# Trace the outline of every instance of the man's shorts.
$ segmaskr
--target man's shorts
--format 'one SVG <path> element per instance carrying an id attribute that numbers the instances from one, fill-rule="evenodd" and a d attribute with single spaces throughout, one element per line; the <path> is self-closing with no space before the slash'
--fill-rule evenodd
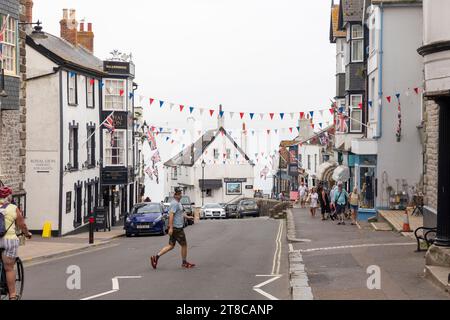
<path id="1" fill-rule="evenodd" d="M 184 230 L 185 229 L 173 228 L 173 232 L 171 237 L 170 235 L 169 243 L 171 246 L 175 246 L 177 242 L 182 246 L 188 245 L 187 244 L 186 236 Z"/>
<path id="2" fill-rule="evenodd" d="M 345 212 L 345 206 L 343 205 L 337 205 L 336 208 L 336 213 L 337 215 L 344 214 Z"/>
<path id="3" fill-rule="evenodd" d="M 4 251 L 4 255 L 9 258 L 14 259 L 18 257 L 19 240 L 17 239 L 0 239 L 0 248 L 5 250 Z"/>

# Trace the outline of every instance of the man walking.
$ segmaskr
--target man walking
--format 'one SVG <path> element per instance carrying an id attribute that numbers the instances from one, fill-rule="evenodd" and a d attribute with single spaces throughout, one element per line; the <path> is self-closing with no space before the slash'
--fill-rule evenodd
<path id="1" fill-rule="evenodd" d="M 156 256 L 152 256 L 150 259 L 151 265 L 156 270 L 159 259 L 164 255 L 174 249 L 177 242 L 181 245 L 182 267 L 188 269 L 194 268 L 196 264 L 187 263 L 187 242 L 184 230 L 184 218 L 192 220 L 195 218 L 187 216 L 184 212 L 183 207 L 180 202 L 182 196 L 181 191 L 177 190 L 174 195 L 174 201 L 171 203 L 169 211 L 169 245 L 163 248 Z"/>
<path id="2" fill-rule="evenodd" d="M 339 181 L 337 190 L 335 191 L 333 199 L 334 199 L 334 204 L 337 216 L 338 216 L 339 221 L 338 225 L 345 225 L 345 212 L 348 202 L 348 198 L 349 196 L 347 192 L 343 187 L 343 183 Z"/>
<path id="3" fill-rule="evenodd" d="M 302 182 L 300 187 L 299 190 L 299 196 L 300 200 L 301 208 L 305 208 L 305 205 L 307 193 L 307 187 L 306 187 L 304 182 Z"/>

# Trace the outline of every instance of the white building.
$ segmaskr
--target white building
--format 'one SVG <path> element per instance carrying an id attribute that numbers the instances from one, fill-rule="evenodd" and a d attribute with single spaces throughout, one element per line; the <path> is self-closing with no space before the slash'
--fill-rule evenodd
<path id="1" fill-rule="evenodd" d="M 369 28 L 368 55 L 367 69 L 368 75 L 368 120 L 367 138 L 352 140 L 353 163 L 355 168 L 354 183 L 363 194 L 365 204 L 369 204 L 362 209 L 389 208 L 391 191 L 408 192 L 422 180 L 423 157 L 420 136 L 418 128 L 422 122 L 422 97 L 413 90 L 424 85 L 423 64 L 416 50 L 422 43 L 422 1 L 385 1 L 373 0 L 367 11 L 368 15 L 367 22 Z M 402 111 L 399 117 L 399 103 Z"/>
<path id="2" fill-rule="evenodd" d="M 242 149 L 221 125 L 218 129 L 208 131 L 195 142 L 164 164 L 165 178 L 165 192 L 168 196 L 177 189 L 182 189 L 185 195 L 189 196 L 198 208 L 206 203 L 227 203 L 240 198 L 254 197 L 254 164 L 247 155 L 245 151 L 247 138 L 246 134 L 242 132 Z"/>
<path id="3" fill-rule="evenodd" d="M 90 214 L 99 201 L 99 168 L 100 150 L 99 135 L 97 131 L 99 127 L 100 85 L 104 73 L 101 61 L 81 46 L 76 46 L 58 37 L 45 33 L 45 38 L 31 33 L 27 37 L 27 110 L 27 155 L 26 188 L 28 192 L 27 224 L 31 230 L 42 230 L 45 221 L 51 222 L 53 231 L 60 236 L 67 234 L 86 225 Z"/>

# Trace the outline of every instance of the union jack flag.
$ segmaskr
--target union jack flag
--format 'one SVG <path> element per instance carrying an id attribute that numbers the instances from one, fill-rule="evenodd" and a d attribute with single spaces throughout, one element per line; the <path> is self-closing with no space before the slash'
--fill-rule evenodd
<path id="1" fill-rule="evenodd" d="M 155 137 L 153 133 L 149 128 L 147 131 L 147 137 L 151 150 L 153 151 L 157 149 L 157 146 Z"/>
<path id="2" fill-rule="evenodd" d="M 159 184 L 159 172 L 157 167 L 155 167 L 153 171 L 153 173 L 156 179 L 156 183 Z"/>
<path id="3" fill-rule="evenodd" d="M 153 171 L 151 167 L 148 167 L 145 171 L 145 172 L 149 177 L 152 182 L 153 180 Z"/>
<path id="4" fill-rule="evenodd" d="M 3 22 L 0 31 L 0 62 L 1 60 L 3 65 L 3 43 L 5 40 L 5 36 L 6 32 L 7 24 L 8 21 L 10 16 L 8 15 L 5 17 L 3 17 Z"/>
<path id="5" fill-rule="evenodd" d="M 338 119 L 338 131 L 340 132 L 344 132 L 344 133 L 348 131 L 348 127 L 347 122 L 348 118 L 345 114 L 341 113 L 340 112 Z"/>
<path id="6" fill-rule="evenodd" d="M 267 176 L 269 172 L 269 168 L 266 166 L 261 172 L 261 176 L 259 177 L 264 178 L 265 181 L 267 178 Z"/>
<path id="7" fill-rule="evenodd" d="M 115 139 L 114 141 L 114 136 L 115 130 L 116 130 L 113 116 L 114 112 L 112 114 L 108 116 L 103 124 L 103 125 L 108 131 L 111 135 L 111 146 L 114 147 Z"/>
<path id="8" fill-rule="evenodd" d="M 152 160 L 154 164 L 158 163 L 162 160 L 161 159 L 159 151 L 156 151 L 152 157 L 151 160 Z"/>

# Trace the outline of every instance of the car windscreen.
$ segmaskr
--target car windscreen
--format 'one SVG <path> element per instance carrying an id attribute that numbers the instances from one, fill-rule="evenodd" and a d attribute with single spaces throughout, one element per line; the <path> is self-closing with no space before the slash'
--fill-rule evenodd
<path id="1" fill-rule="evenodd" d="M 134 210 L 134 214 L 142 214 L 157 213 L 161 213 L 161 205 L 159 204 L 147 204 L 137 208 Z"/>
<path id="2" fill-rule="evenodd" d="M 256 202 L 252 201 L 242 201 L 241 204 L 243 206 L 255 206 L 256 204 Z"/>
<path id="3" fill-rule="evenodd" d="M 191 205 L 190 199 L 187 197 L 182 197 L 180 201 L 182 205 Z"/>
<path id="4" fill-rule="evenodd" d="M 216 204 L 208 204 L 203 207 L 206 209 L 221 209 L 222 207 L 220 205 Z"/>

